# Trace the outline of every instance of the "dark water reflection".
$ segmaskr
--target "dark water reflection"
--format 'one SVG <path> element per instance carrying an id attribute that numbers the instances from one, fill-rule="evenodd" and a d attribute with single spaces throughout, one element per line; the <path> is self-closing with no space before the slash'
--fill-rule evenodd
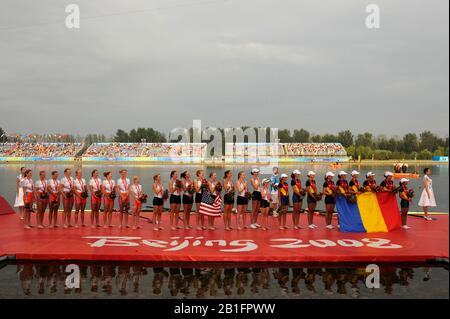
<path id="1" fill-rule="evenodd" d="M 66 265 L 25 263 L 16 265 L 8 265 L 0 270 L 0 298 L 145 298 L 149 299 L 162 298 L 190 298 L 194 299 L 217 298 L 337 298 L 448 298 L 449 277 L 447 269 L 439 268 L 386 265 L 380 267 L 380 288 L 367 288 L 365 284 L 367 274 L 364 266 L 341 268 L 186 268 L 150 267 L 133 264 L 85 264 L 80 266 L 81 288 L 67 288 L 65 284 L 68 273 L 65 273 Z"/>

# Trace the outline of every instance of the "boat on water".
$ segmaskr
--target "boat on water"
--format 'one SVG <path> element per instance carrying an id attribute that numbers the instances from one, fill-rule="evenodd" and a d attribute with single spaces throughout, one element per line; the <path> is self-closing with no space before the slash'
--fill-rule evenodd
<path id="1" fill-rule="evenodd" d="M 394 173 L 394 179 L 400 179 L 404 178 L 413 179 L 419 179 L 420 177 L 421 176 L 417 173 Z"/>

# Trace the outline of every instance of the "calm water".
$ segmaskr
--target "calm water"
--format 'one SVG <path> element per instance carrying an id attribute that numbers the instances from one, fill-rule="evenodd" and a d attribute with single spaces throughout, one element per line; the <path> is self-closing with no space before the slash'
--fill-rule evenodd
<path id="1" fill-rule="evenodd" d="M 234 298 L 259 299 L 287 298 L 291 299 L 326 298 L 346 299 L 357 298 L 363 299 L 374 298 L 449 298 L 448 288 L 449 282 L 448 270 L 441 268 L 422 268 L 387 266 L 380 267 L 380 288 L 370 289 L 365 286 L 365 268 L 229 268 L 225 269 L 211 268 L 179 268 L 145 267 L 141 265 L 113 265 L 101 265 L 87 264 L 80 267 L 81 284 L 79 289 L 65 289 L 65 265 L 27 263 L 19 265 L 8 265 L 0 270 L 0 298 L 134 298 L 179 298 L 201 299 L 206 298 Z"/>
<path id="2" fill-rule="evenodd" d="M 177 165 L 151 166 L 146 165 L 138 166 L 135 165 L 131 166 L 105 165 L 101 166 L 89 165 L 83 165 L 82 168 L 85 179 L 89 180 L 91 171 L 96 168 L 102 171 L 112 171 L 116 179 L 121 168 L 127 168 L 130 177 L 135 175 L 140 176 L 144 191 L 150 194 L 153 175 L 157 173 L 162 174 L 163 181 L 166 186 L 169 179 L 170 170 L 177 170 L 180 172 L 187 170 L 191 172 L 191 176 L 195 176 L 196 170 L 203 169 L 208 175 L 210 171 L 215 171 L 220 179 L 222 180 L 223 172 L 228 169 L 232 170 L 235 178 L 240 170 L 245 171 L 250 179 L 250 171 L 252 167 L 243 165 L 239 166 L 216 167 L 200 166 L 175 166 Z M 448 165 L 440 165 L 432 165 L 434 190 L 438 206 L 434 211 L 449 212 L 449 176 Z M 11 165 L 0 165 L 0 195 L 4 196 L 9 202 L 13 203 L 15 196 L 15 178 L 19 173 L 20 165 Z M 295 169 L 302 170 L 302 180 L 305 180 L 307 171 L 312 170 L 316 171 L 317 175 L 316 179 L 318 183 L 323 181 L 322 176 L 329 170 L 333 170 L 328 165 L 306 164 L 292 166 L 282 166 L 280 171 L 289 174 Z M 362 173 L 360 180 L 364 179 L 364 174 L 368 171 L 372 171 L 377 174 L 376 179 L 381 182 L 383 174 L 386 170 L 392 170 L 392 166 L 376 166 L 366 165 L 360 166 L 344 165 L 342 169 L 346 170 L 349 174 L 354 168 L 358 170 Z M 36 164 L 38 165 L 28 165 L 34 172 L 34 179 L 38 178 L 38 173 L 41 169 L 49 172 L 53 170 L 58 170 L 62 176 L 62 171 L 68 166 L 48 164 L 44 165 Z M 422 189 L 422 178 L 410 181 L 410 186 L 416 190 L 416 196 L 411 207 L 411 211 L 421 211 L 417 205 Z M 416 166 L 410 165 L 410 171 L 415 171 L 422 172 L 424 166 Z M 323 209 L 323 200 L 318 204 L 318 209 Z"/>

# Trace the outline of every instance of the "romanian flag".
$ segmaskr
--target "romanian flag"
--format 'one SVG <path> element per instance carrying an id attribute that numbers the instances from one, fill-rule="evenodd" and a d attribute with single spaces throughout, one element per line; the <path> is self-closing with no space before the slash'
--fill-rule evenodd
<path id="1" fill-rule="evenodd" d="M 371 191 L 357 195 L 357 203 L 350 203 L 342 196 L 338 196 L 336 200 L 336 206 L 339 218 L 340 230 L 344 232 L 365 232 L 369 233 L 384 232 L 388 232 L 397 229 L 401 227 L 401 219 L 396 196 L 395 194 L 387 192 L 373 193 Z"/>

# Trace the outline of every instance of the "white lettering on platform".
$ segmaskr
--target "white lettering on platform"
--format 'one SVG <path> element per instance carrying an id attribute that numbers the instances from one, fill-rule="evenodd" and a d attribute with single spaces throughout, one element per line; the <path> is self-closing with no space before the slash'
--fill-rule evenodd
<path id="1" fill-rule="evenodd" d="M 368 243 L 367 245 L 368 247 L 384 249 L 395 249 L 402 248 L 402 245 L 392 244 L 390 240 L 379 238 L 363 238 L 362 241 Z"/>
<path id="2" fill-rule="evenodd" d="M 89 236 L 84 238 L 94 239 L 98 239 L 98 240 L 90 244 L 91 247 L 102 247 L 106 246 L 125 247 L 134 247 L 139 246 L 139 243 L 134 242 L 131 240 L 135 240 L 142 239 L 139 237 L 127 237 L 107 236 Z"/>
<path id="3" fill-rule="evenodd" d="M 151 239 L 144 239 L 140 237 L 112 236 L 88 236 L 82 238 L 93 239 L 97 239 L 93 242 L 88 243 L 90 247 L 99 248 L 107 246 L 118 247 L 136 247 L 142 244 L 152 248 L 162 249 L 164 251 L 182 251 L 190 247 L 205 247 L 228 253 L 237 252 L 247 252 L 256 250 L 261 247 L 254 240 L 248 239 L 238 239 L 230 241 L 223 239 L 215 239 L 205 240 L 204 237 L 195 237 L 191 236 L 183 237 L 171 237 L 167 240 Z M 403 246 L 391 242 L 391 240 L 382 238 L 363 238 L 359 240 L 343 238 L 335 241 L 327 239 L 312 239 L 305 242 L 301 239 L 297 238 L 275 238 L 268 240 L 274 244 L 268 246 L 283 249 L 294 249 L 315 248 L 328 249 L 339 246 L 349 248 L 357 248 L 366 247 L 378 249 L 399 249 Z"/>

